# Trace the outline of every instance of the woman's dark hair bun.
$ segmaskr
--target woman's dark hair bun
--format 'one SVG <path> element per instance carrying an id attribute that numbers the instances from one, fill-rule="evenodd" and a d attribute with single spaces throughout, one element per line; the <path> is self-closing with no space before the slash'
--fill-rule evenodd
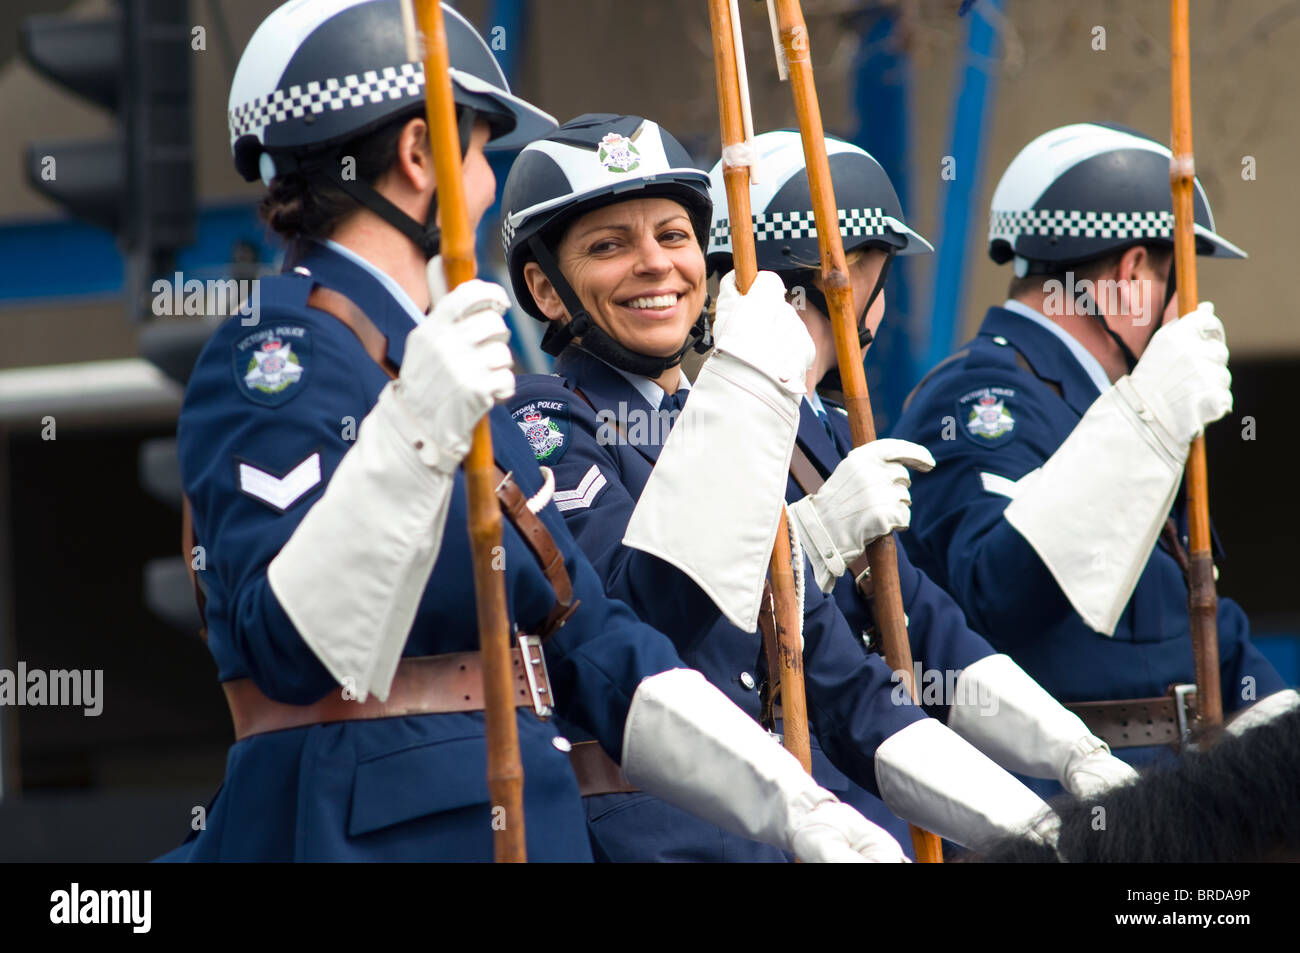
<path id="1" fill-rule="evenodd" d="M 259 205 L 259 213 L 264 222 L 277 233 L 288 238 L 315 234 L 312 225 L 319 225 L 313 193 L 305 178 L 296 171 L 275 176 Z"/>
<path id="2" fill-rule="evenodd" d="M 413 117 L 402 116 L 361 137 L 339 146 L 336 154 L 318 156 L 305 166 L 306 171 L 285 172 L 274 177 L 259 204 L 259 215 L 272 230 L 286 239 L 309 238 L 328 238 L 343 220 L 358 209 L 358 203 L 328 176 L 320 172 L 323 163 L 349 161 L 356 178 L 372 185 L 396 162 L 398 144 L 403 127 Z"/>

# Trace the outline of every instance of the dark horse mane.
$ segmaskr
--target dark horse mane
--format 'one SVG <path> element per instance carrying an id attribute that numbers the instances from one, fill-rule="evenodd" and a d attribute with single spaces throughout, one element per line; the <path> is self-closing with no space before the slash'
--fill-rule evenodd
<path id="1" fill-rule="evenodd" d="M 1300 861 L 1300 707 L 1236 736 L 1221 730 L 1172 763 L 1144 771 L 1140 781 L 1083 801 L 1064 797 L 1052 803 L 1062 821 L 1057 852 L 1022 838 L 1011 838 L 968 860 L 988 862 L 1191 862 Z"/>

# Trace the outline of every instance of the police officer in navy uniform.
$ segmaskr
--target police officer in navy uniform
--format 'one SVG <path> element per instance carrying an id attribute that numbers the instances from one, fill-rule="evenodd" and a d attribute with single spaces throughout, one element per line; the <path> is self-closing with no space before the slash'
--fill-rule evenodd
<path id="1" fill-rule="evenodd" d="M 557 505 L 611 593 L 673 638 L 684 658 L 757 720 L 764 666 L 757 629 L 763 582 L 774 539 L 812 344 L 775 275 L 763 273 L 744 297 L 726 277 L 712 334 L 715 348 L 692 385 L 680 372 L 679 360 L 690 348 L 707 349 L 704 246 L 711 215 L 709 180 L 674 138 L 654 122 L 635 116 L 586 114 L 524 149 L 509 173 L 503 194 L 503 237 L 515 296 L 527 312 L 549 321 L 543 346 L 557 357 L 554 376 L 522 376 L 512 405 L 514 418 L 541 462 L 555 473 Z M 804 592 L 805 675 L 816 778 L 858 805 L 870 790 L 903 816 L 967 845 L 1029 826 L 1045 807 L 1012 777 L 910 702 L 880 658 L 865 651 L 799 556 Z M 597 855 L 614 860 L 781 859 L 684 816 L 646 793 L 636 793 L 605 766 L 595 745 L 579 744 L 574 751 Z"/>
<path id="2" fill-rule="evenodd" d="M 639 785 L 722 826 L 812 860 L 900 860 L 898 843 L 817 785 L 746 716 L 681 662 L 670 641 L 606 596 L 551 500 L 552 486 L 498 400 L 513 395 L 503 288 L 476 280 L 439 294 L 438 225 L 420 65 L 407 62 L 398 0 L 348 0 L 329 4 L 290 3 L 271 14 L 250 40 L 233 83 L 230 117 L 235 164 L 250 181 L 260 173 L 270 186 L 261 211 L 274 229 L 292 240 L 284 274 L 263 281 L 260 314 L 224 323 L 197 360 L 178 427 L 181 468 L 195 534 L 205 553 L 206 634 L 237 730 L 223 785 L 207 811 L 204 826 L 167 860 L 485 860 L 491 858 L 494 816 L 486 789 L 484 723 L 462 461 L 476 421 L 488 413 L 506 513 L 502 539 L 506 597 L 515 629 L 543 639 L 536 688 L 517 697 L 529 857 L 540 860 L 590 860 L 583 815 L 564 741 L 546 715 L 550 706 L 592 735 Z M 521 142 L 554 126 L 549 117 L 511 94 L 483 39 L 453 10 L 445 8 L 469 208 L 476 219 L 491 201 L 494 184 L 483 146 Z M 514 664 L 532 667 L 538 643 L 523 637 Z M 541 560 L 550 545 L 563 559 Z"/>
<path id="3" fill-rule="evenodd" d="M 1224 329 L 1209 302 L 1177 322 L 1176 276 L 1173 271 L 1169 149 L 1120 127 L 1084 123 L 1053 129 L 1029 143 L 1008 167 L 992 198 L 988 253 L 997 263 L 1015 263 L 1009 300 L 989 310 L 975 339 L 929 373 L 911 397 L 895 434 L 930 447 L 939 465 L 914 481 L 912 530 L 902 538 L 916 564 L 954 595 L 972 626 L 1064 703 L 1143 699 L 1151 725 L 1132 726 L 1132 705 L 1103 707 L 1088 718 L 1126 760 L 1137 765 L 1168 751 L 1151 743 L 1177 741 L 1183 693 L 1170 688 L 1194 680 L 1186 584 L 1180 561 L 1187 534 L 1186 500 L 1180 484 L 1190 441 L 1232 408 Z M 1247 618 L 1235 601 L 1220 599 L 1217 616 L 1223 707 L 1230 714 L 1286 687 L 1250 640 Z M 1246 256 L 1218 233 L 1200 182 L 1194 191 L 1197 253 L 1230 260 Z"/>
<path id="4" fill-rule="evenodd" d="M 751 197 L 758 267 L 779 273 L 791 297 L 804 303 L 800 314 L 818 350 L 808 374 L 787 494 L 790 518 L 799 533 L 822 590 L 831 592 L 852 629 L 879 651 L 864 547 L 887 532 L 909 526 L 909 468 L 924 472 L 935 465 L 928 451 L 900 439 L 882 438 L 854 449 L 845 408 L 816 393 L 819 385 L 837 386 L 838 376 L 834 341 L 821 284 L 818 243 L 801 138 L 794 130 L 761 133 L 754 140 L 757 160 Z M 1015 664 L 970 629 L 953 599 L 916 567 L 900 547 L 898 565 L 913 658 L 924 674 L 915 680 L 923 708 L 998 763 L 1025 775 L 1059 780 L 1072 793 L 1083 797 L 1135 778 L 1135 772 Z M 862 346 L 868 347 L 885 314 L 884 282 L 894 255 L 929 254 L 933 247 L 906 224 L 898 198 L 886 172 L 868 152 L 853 144 L 828 135 L 826 143 Z M 711 170 L 714 210 L 709 249 L 709 269 L 721 274 L 732 268 L 731 239 L 721 161 Z"/>

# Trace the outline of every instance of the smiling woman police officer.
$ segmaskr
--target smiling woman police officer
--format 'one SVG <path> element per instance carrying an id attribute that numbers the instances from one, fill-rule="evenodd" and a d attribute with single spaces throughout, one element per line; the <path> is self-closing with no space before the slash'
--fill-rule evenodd
<path id="1" fill-rule="evenodd" d="M 224 784 L 207 812 L 205 826 L 169 860 L 485 860 L 491 858 L 494 817 L 488 802 L 477 627 L 461 462 L 476 421 L 489 412 L 503 508 L 504 585 L 512 623 L 541 638 L 546 666 L 515 656 L 541 675 L 541 689 L 517 693 L 528 855 L 537 861 L 591 859 L 565 742 L 542 716 L 547 704 L 594 735 L 640 784 L 709 819 L 812 860 L 899 859 L 898 844 L 807 778 L 751 721 L 680 661 L 668 640 L 608 598 L 550 502 L 550 491 L 516 428 L 493 401 L 513 394 L 503 288 L 476 280 L 442 296 L 430 291 L 425 271 L 439 272 L 435 193 L 419 64 L 407 63 L 397 0 L 337 0 L 280 7 L 252 36 L 233 83 L 230 117 L 235 164 L 246 177 L 269 181 L 262 214 L 291 243 L 284 274 L 264 280 L 257 326 L 229 320 L 215 333 L 192 372 L 177 438 L 184 486 L 207 563 L 198 574 L 206 599 L 207 638 L 236 723 Z M 553 126 L 549 117 L 513 96 L 482 38 L 456 12 L 444 7 L 471 212 L 482 215 L 495 185 L 482 148 L 520 142 Z"/>
<path id="2" fill-rule="evenodd" d="M 762 272 L 744 297 L 724 278 L 716 325 L 716 347 L 692 386 L 680 372 L 680 357 L 709 338 L 701 316 L 705 300 L 704 243 L 711 215 L 708 178 L 667 131 L 641 117 L 590 114 L 529 145 L 511 169 L 502 197 L 507 260 L 516 295 L 527 311 L 549 322 L 543 345 L 558 356 L 555 376 L 522 376 L 512 406 L 539 459 L 556 474 L 557 504 L 612 595 L 631 605 L 643 619 L 671 634 L 683 656 L 755 719 L 762 714 L 757 687 L 761 648 L 754 620 L 781 501 L 812 345 L 778 278 Z M 877 790 L 897 813 L 966 845 L 1029 825 L 1045 806 L 1013 778 L 909 702 L 880 658 L 864 652 L 830 599 L 809 583 L 804 607 L 805 673 L 816 777 L 860 805 Z M 780 858 L 693 821 L 645 794 L 632 793 L 595 746 L 579 744 L 574 752 L 597 854 L 614 860 Z M 664 431 L 690 392 L 670 437 Z"/>

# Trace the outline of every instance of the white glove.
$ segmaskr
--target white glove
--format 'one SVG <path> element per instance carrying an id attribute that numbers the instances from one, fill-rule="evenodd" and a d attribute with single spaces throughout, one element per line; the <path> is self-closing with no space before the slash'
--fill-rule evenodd
<path id="1" fill-rule="evenodd" d="M 400 380 L 387 384 L 321 496 L 267 568 L 270 587 L 299 634 L 333 676 L 362 702 L 371 693 L 386 701 L 400 656 L 441 545 L 456 469 L 468 449 L 473 427 L 496 399 L 511 396 L 514 385 L 503 315 L 508 302 L 499 286 L 471 280 L 440 300 L 432 315 L 408 334 Z"/>
<path id="2" fill-rule="evenodd" d="M 788 511 L 815 572 L 818 584 L 824 592 L 830 592 L 839 576 L 862 554 L 869 543 L 897 529 L 906 529 L 910 523 L 910 468 L 925 472 L 936 466 L 932 455 L 922 446 L 902 440 L 885 438 L 854 448 L 841 462 L 819 490 L 789 505 Z"/>
<path id="3" fill-rule="evenodd" d="M 622 768 L 628 780 L 644 790 L 729 831 L 791 851 L 807 862 L 904 862 L 906 857 L 895 839 L 815 783 L 795 759 L 696 670 L 675 669 L 644 679 L 634 694 L 625 727 Z"/>
<path id="4" fill-rule="evenodd" d="M 1075 755 L 1071 758 L 1062 783 L 1071 794 L 1080 799 L 1094 798 L 1116 787 L 1138 781 L 1139 775 L 1133 767 L 1112 754 L 1106 744 L 1092 735 L 1078 743 Z M 1094 746 L 1090 752 L 1085 747 Z"/>
<path id="5" fill-rule="evenodd" d="M 1222 325 L 1207 302 L 1186 317 L 1157 331 L 1133 374 L 1121 378 L 1090 407 L 1073 431 L 1042 467 L 1013 482 L 994 474 L 981 474 L 986 490 L 1013 498 L 1003 515 L 1034 549 L 1086 624 L 1099 633 L 1111 635 L 1147 562 L 1170 509 L 1185 466 L 1191 438 L 1232 407 Z"/>
<path id="6" fill-rule="evenodd" d="M 963 669 L 957 681 L 948 722 L 950 728 L 1004 768 L 1027 776 L 1056 779 L 1076 797 L 1091 797 L 1111 787 L 1137 779 L 1137 774 L 1129 765 L 1112 755 L 1105 743 L 1091 734 L 1082 720 L 1059 703 L 1007 655 L 995 654 L 981 659 Z"/>
<path id="7" fill-rule="evenodd" d="M 759 272 L 746 294 L 742 295 L 736 290 L 734 270 L 722 277 L 713 330 L 716 351 L 727 354 L 759 370 L 791 393 L 801 395 L 806 391 L 805 377 L 816 355 L 815 346 L 796 310 L 785 299 L 786 289 L 781 279 L 773 272 Z"/>
<path id="8" fill-rule="evenodd" d="M 934 718 L 924 718 L 888 737 L 875 752 L 875 772 L 882 801 L 899 817 L 968 848 L 980 851 L 1008 836 L 1027 836 L 1054 847 L 1059 819 L 1037 795 Z"/>
<path id="9" fill-rule="evenodd" d="M 1300 693 L 1293 689 L 1287 689 L 1274 693 L 1259 701 L 1249 709 L 1235 717 L 1225 728 L 1230 734 L 1239 735 L 1254 727 L 1268 723 L 1300 706 Z"/>
<path id="10" fill-rule="evenodd" d="M 429 317 L 408 335 L 400 379 L 393 386 L 399 405 L 408 412 L 418 437 L 441 451 L 436 461 L 424 454 L 427 463 L 452 472 L 467 453 L 475 424 L 489 411 L 494 400 L 505 400 L 514 394 L 513 360 L 507 342 L 510 334 L 503 317 L 511 302 L 501 286 L 472 278 L 458 286 L 439 300 Z"/>
<path id="11" fill-rule="evenodd" d="M 681 415 L 673 427 L 627 525 L 623 543 L 671 563 L 696 582 L 733 624 L 748 632 L 757 626 L 762 590 L 784 500 L 806 374 L 816 350 L 800 318 L 784 298 L 784 285 L 774 273 L 762 272 L 744 297 L 735 290 L 733 273 L 725 277 L 719 302 L 715 349 L 699 373 Z M 700 493 L 700 487 L 714 485 L 723 473 L 735 474 L 725 493 Z"/>
<path id="12" fill-rule="evenodd" d="M 1212 302 L 1202 302 L 1197 310 L 1158 330 L 1130 376 L 1131 384 L 1151 410 L 1157 423 L 1162 426 L 1181 444 L 1187 444 L 1209 424 L 1219 419 L 1232 410 L 1231 375 L 1227 368 L 1229 354 L 1223 323 L 1216 317 Z"/>

